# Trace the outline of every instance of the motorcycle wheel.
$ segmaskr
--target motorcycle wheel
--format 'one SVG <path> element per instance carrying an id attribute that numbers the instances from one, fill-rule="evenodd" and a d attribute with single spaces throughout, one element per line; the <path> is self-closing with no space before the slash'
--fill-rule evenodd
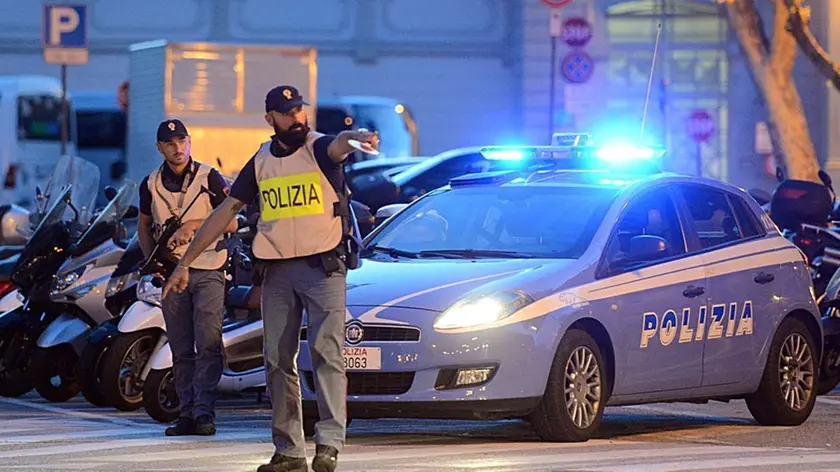
<path id="1" fill-rule="evenodd" d="M 816 390 L 816 395 L 824 395 L 834 390 L 840 382 L 840 349 L 826 347 L 820 367 Z M 826 344 L 836 345 L 838 340 L 829 340 Z"/>
<path id="2" fill-rule="evenodd" d="M 78 369 L 79 384 L 81 388 L 81 392 L 85 399 L 94 406 L 101 407 L 109 406 L 107 399 L 102 391 L 101 382 L 101 361 L 108 348 L 108 344 L 87 344 L 81 353 Z"/>
<path id="3" fill-rule="evenodd" d="M 109 347 L 101 362 L 100 375 L 102 390 L 109 404 L 122 411 L 134 411 L 143 406 L 143 383 L 141 379 L 141 374 L 151 355 L 159 337 L 158 333 L 145 331 L 121 335 L 116 338 Z"/>
<path id="4" fill-rule="evenodd" d="M 148 415 L 153 419 L 161 423 L 170 423 L 176 420 L 179 414 L 179 402 L 177 394 L 175 390 L 173 370 L 171 368 L 163 370 L 151 370 L 143 385 L 143 406 Z"/>
<path id="5" fill-rule="evenodd" d="M 29 392 L 33 387 L 33 381 L 29 374 L 31 362 L 30 354 L 36 338 L 25 330 L 14 330 L 0 335 L 0 382 L 0 396 L 7 397 L 19 397 Z"/>
<path id="6" fill-rule="evenodd" d="M 80 393 L 81 387 L 78 380 L 77 371 L 79 357 L 70 345 L 62 345 L 49 348 L 36 348 L 32 356 L 32 363 L 31 368 L 34 385 L 37 392 L 45 399 L 52 402 L 64 402 L 74 397 Z"/>

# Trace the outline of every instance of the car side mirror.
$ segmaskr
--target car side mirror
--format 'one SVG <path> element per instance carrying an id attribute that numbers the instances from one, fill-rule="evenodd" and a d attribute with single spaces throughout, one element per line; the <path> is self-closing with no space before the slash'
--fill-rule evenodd
<path id="1" fill-rule="evenodd" d="M 669 249 L 667 241 L 661 237 L 649 235 L 640 235 L 632 238 L 629 242 L 629 248 L 610 263 L 612 267 L 619 268 L 641 263 L 653 261 L 661 258 L 669 254 Z"/>

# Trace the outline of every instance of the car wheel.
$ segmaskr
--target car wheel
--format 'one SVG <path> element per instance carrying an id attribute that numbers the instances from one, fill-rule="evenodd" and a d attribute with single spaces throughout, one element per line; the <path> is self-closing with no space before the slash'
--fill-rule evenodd
<path id="1" fill-rule="evenodd" d="M 598 344 L 587 332 L 579 329 L 571 329 L 565 334 L 558 347 L 550 372 L 545 392 L 537 407 L 530 415 L 530 420 L 536 432 L 543 440 L 550 441 L 579 442 L 589 440 L 601 424 L 607 393 L 607 371 Z"/>
<path id="2" fill-rule="evenodd" d="M 758 390 L 746 397 L 746 404 L 754 419 L 762 425 L 785 426 L 795 426 L 801 424 L 810 416 L 816 400 L 817 364 L 815 357 L 815 343 L 812 336 L 802 321 L 794 318 L 787 318 L 780 325 L 774 337 Z"/>

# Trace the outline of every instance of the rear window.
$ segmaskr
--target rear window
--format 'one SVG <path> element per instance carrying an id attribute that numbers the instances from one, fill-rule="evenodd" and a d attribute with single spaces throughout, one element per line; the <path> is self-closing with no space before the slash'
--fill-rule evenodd
<path id="1" fill-rule="evenodd" d="M 37 95 L 33 96 L 19 96 L 18 101 L 18 115 L 17 132 L 19 140 L 57 141 L 61 140 L 61 98 L 50 95 Z"/>

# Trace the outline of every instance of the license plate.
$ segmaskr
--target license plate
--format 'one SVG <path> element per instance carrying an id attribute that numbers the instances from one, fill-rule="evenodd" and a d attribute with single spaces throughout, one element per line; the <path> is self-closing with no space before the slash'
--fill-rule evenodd
<path id="1" fill-rule="evenodd" d="M 381 348 L 363 347 L 343 347 L 345 370 L 381 370 Z"/>

